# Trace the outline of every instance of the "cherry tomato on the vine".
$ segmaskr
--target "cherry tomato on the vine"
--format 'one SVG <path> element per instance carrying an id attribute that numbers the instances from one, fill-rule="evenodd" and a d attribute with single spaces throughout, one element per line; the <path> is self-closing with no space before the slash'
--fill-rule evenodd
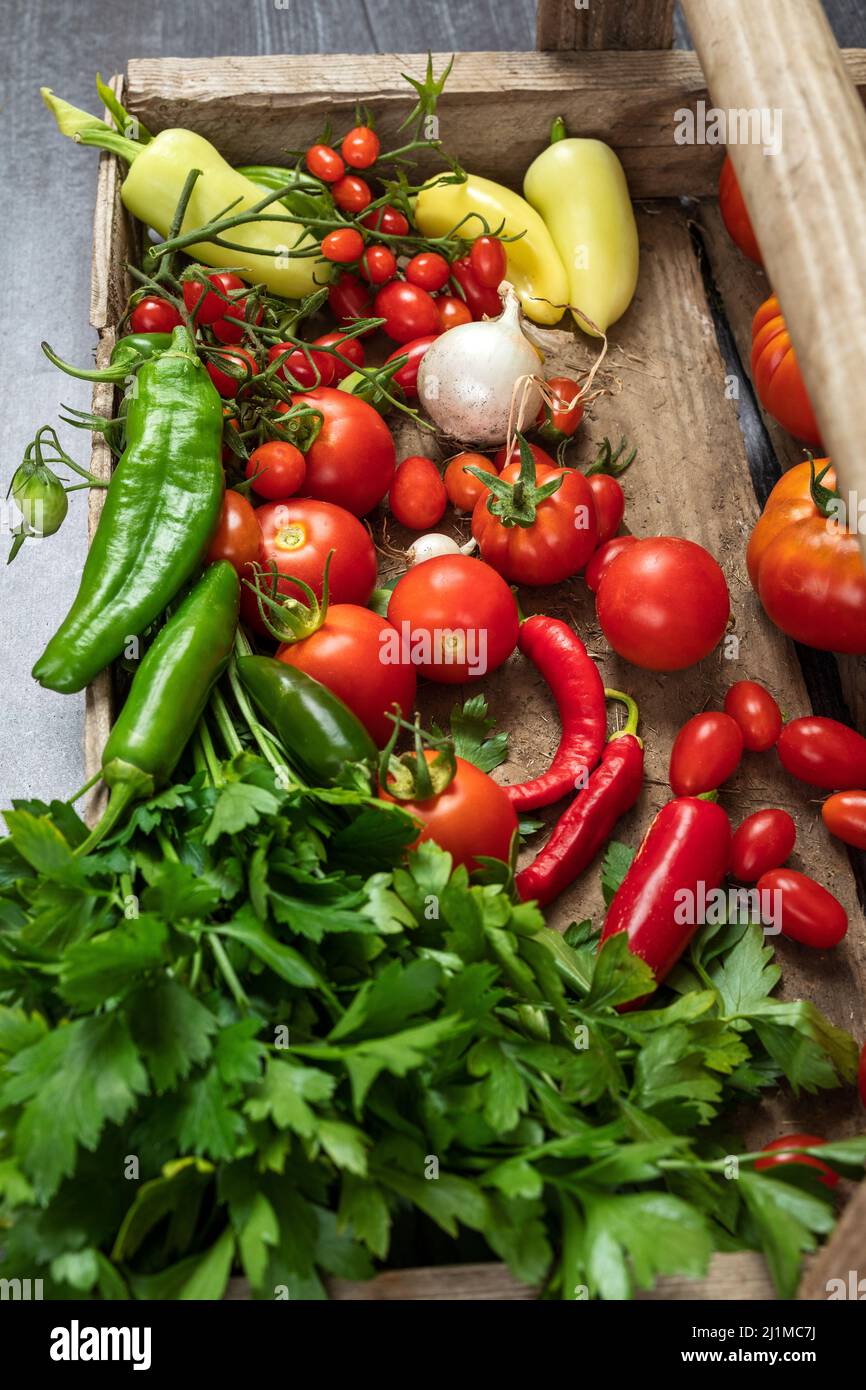
<path id="1" fill-rule="evenodd" d="M 354 228 L 347 227 L 336 229 L 326 234 L 322 241 L 322 254 L 329 260 L 335 263 L 348 263 L 357 261 L 363 253 L 364 243 L 362 235 Z"/>
<path id="2" fill-rule="evenodd" d="M 312 345 L 307 351 L 291 344 L 272 344 L 268 349 L 268 360 L 272 363 L 289 353 L 277 370 L 277 375 L 288 382 L 290 373 L 302 387 L 329 386 L 334 379 L 335 359 L 329 354 L 315 351 Z"/>
<path id="3" fill-rule="evenodd" d="M 391 485 L 396 462 L 395 446 L 388 425 L 371 405 L 348 392 L 327 387 L 314 389 L 294 398 L 322 414 L 324 423 L 306 453 L 307 472 L 304 489 L 310 496 L 339 505 L 358 516 L 364 515 L 381 501 Z"/>
<path id="4" fill-rule="evenodd" d="M 485 317 L 498 317 L 502 312 L 502 301 L 496 289 L 483 285 L 475 273 L 469 255 L 455 259 L 451 266 L 451 274 L 461 290 L 474 319 L 479 320 Z"/>
<path id="5" fill-rule="evenodd" d="M 170 332 L 183 322 L 180 314 L 172 304 L 160 297 L 149 295 L 140 300 L 129 315 L 129 324 L 132 331 L 138 333 L 161 333 Z"/>
<path id="6" fill-rule="evenodd" d="M 247 318 L 247 299 L 243 298 L 234 302 L 229 306 L 225 306 L 225 312 L 231 316 L 231 321 L 227 318 L 221 318 L 214 321 L 211 326 L 211 330 L 219 342 L 225 344 L 232 344 L 241 342 L 246 331 L 245 325 Z M 259 305 L 252 321 L 260 324 L 264 313 L 263 308 Z M 233 321 L 244 319 L 244 323 Z"/>
<path id="7" fill-rule="evenodd" d="M 252 488 L 260 496 L 270 500 L 277 500 L 290 497 L 302 489 L 306 473 L 306 463 L 303 453 L 289 441 L 272 440 L 264 443 L 253 451 L 247 463 L 245 474 L 247 479 L 252 479 Z"/>
<path id="8" fill-rule="evenodd" d="M 209 564 L 223 559 L 232 564 L 241 578 L 252 578 L 252 564 L 260 559 L 262 536 L 255 510 L 243 495 L 232 489 L 226 489 L 218 523 L 204 562 Z"/>
<path id="9" fill-rule="evenodd" d="M 755 752 L 766 751 L 775 745 L 782 728 L 782 716 L 778 705 L 770 693 L 759 683 L 749 680 L 742 680 L 732 684 L 726 693 L 724 701 L 724 709 L 738 724 L 742 732 L 745 750 Z"/>
<path id="10" fill-rule="evenodd" d="M 373 313 L 373 302 L 369 286 L 351 272 L 342 272 L 329 286 L 328 296 L 329 306 L 341 325 L 350 326 L 357 320 L 371 317 Z M 364 331 L 364 336 L 375 330 L 369 329 Z"/>
<path id="11" fill-rule="evenodd" d="M 432 293 L 444 288 L 450 277 L 450 267 L 446 258 L 436 252 L 424 251 L 413 256 L 406 267 L 406 280 Z"/>
<path id="12" fill-rule="evenodd" d="M 389 506 L 394 517 L 401 524 L 415 531 L 428 531 L 440 521 L 446 509 L 447 497 L 443 481 L 435 464 L 428 457 L 417 455 L 407 457 L 398 466 L 389 490 Z"/>
<path id="13" fill-rule="evenodd" d="M 555 445 L 573 436 L 582 421 L 584 413 L 584 405 L 579 384 L 571 378 L 563 377 L 555 377 L 546 381 L 545 385 L 552 398 L 551 404 L 542 402 L 537 419 L 538 432 L 545 441 Z"/>
<path id="14" fill-rule="evenodd" d="M 396 258 L 389 247 L 382 245 L 373 245 L 366 250 L 361 259 L 361 273 L 374 286 L 384 285 L 396 275 L 397 265 Z"/>
<path id="15" fill-rule="evenodd" d="M 417 380 L 420 363 L 429 346 L 435 341 L 439 334 L 429 334 L 400 345 L 386 360 L 386 365 L 401 356 L 407 356 L 408 360 L 405 365 L 397 370 L 392 378 L 393 382 L 403 390 L 407 397 L 412 398 L 417 397 Z"/>
<path id="16" fill-rule="evenodd" d="M 435 301 L 427 292 L 416 285 L 403 281 L 392 281 L 377 292 L 373 308 L 375 316 L 384 318 L 383 331 L 395 341 L 402 344 L 423 336 L 437 334 L 439 329 L 438 313 Z"/>
<path id="17" fill-rule="evenodd" d="M 607 474 L 600 473 L 591 475 L 587 480 L 592 495 L 595 508 L 598 530 L 598 544 L 604 544 L 615 536 L 622 522 L 625 509 L 625 497 L 622 488 L 617 479 Z"/>
<path id="18" fill-rule="evenodd" d="M 512 838 L 517 828 L 517 816 L 505 792 L 488 774 L 462 758 L 456 757 L 457 770 L 453 779 L 440 793 L 425 799 L 399 803 L 407 812 L 424 825 L 415 844 L 431 840 L 450 853 L 455 866 L 464 865 L 471 871 L 478 867 L 478 857 L 508 860 Z M 378 793 L 383 800 L 393 801 L 386 786 Z M 429 763 L 436 756 L 435 751 L 425 750 L 425 758 Z"/>
<path id="19" fill-rule="evenodd" d="M 365 366 L 365 353 L 360 339 L 347 337 L 339 331 L 333 331 L 320 336 L 312 342 L 311 347 L 329 347 L 336 350 L 353 365 L 348 365 L 332 355 L 330 359 L 333 365 L 333 381 L 338 382 L 350 375 L 354 368 Z"/>
<path id="20" fill-rule="evenodd" d="M 464 300 L 452 295 L 441 295 L 435 301 L 438 313 L 440 330 L 444 332 L 450 329 L 472 321 L 472 313 Z"/>
<path id="21" fill-rule="evenodd" d="M 384 234 L 399 237 L 406 236 L 409 231 L 409 223 L 405 216 L 390 205 L 386 204 L 373 210 L 362 219 L 362 224 L 366 227 Z"/>
<path id="22" fill-rule="evenodd" d="M 777 868 L 764 873 L 758 880 L 757 886 L 759 893 L 770 892 L 773 911 L 781 914 L 779 924 L 784 935 L 804 945 L 818 949 L 827 949 L 837 946 L 848 930 L 847 914 L 843 906 L 833 894 L 809 876 L 789 868 Z"/>
<path id="23" fill-rule="evenodd" d="M 500 238 L 484 235 L 477 238 L 472 245 L 469 257 L 471 267 L 479 283 L 486 288 L 496 290 L 501 282 L 506 277 L 507 261 L 505 248 Z"/>
<path id="24" fill-rule="evenodd" d="M 219 357 L 206 362 L 206 368 L 219 394 L 225 398 L 234 398 L 254 376 L 259 373 L 259 367 L 255 357 L 249 350 L 242 347 L 231 347 L 221 351 Z M 236 377 L 222 367 L 227 363 L 244 374 Z"/>
<path id="25" fill-rule="evenodd" d="M 604 573 L 613 560 L 623 551 L 636 542 L 638 538 L 630 534 L 615 537 L 600 545 L 588 562 L 585 570 L 584 577 L 586 583 L 591 592 L 596 593 Z"/>
<path id="26" fill-rule="evenodd" d="M 677 735 L 671 751 L 669 777 L 670 785 L 676 796 L 695 796 L 717 789 L 731 776 L 740 763 L 743 747 L 743 738 L 740 728 L 730 716 L 721 712 L 707 711 L 695 715 L 682 726 Z"/>
<path id="27" fill-rule="evenodd" d="M 822 805 L 822 817 L 827 830 L 838 839 L 859 849 L 866 850 L 866 791 L 853 789 L 832 794 Z"/>
<path id="28" fill-rule="evenodd" d="M 370 127 L 361 125 L 351 129 L 344 138 L 341 145 L 341 151 L 346 164 L 354 168 L 368 168 L 375 163 L 379 155 L 381 146 L 379 138 Z"/>
<path id="29" fill-rule="evenodd" d="M 330 146 L 323 144 L 315 144 L 308 149 L 306 155 L 306 162 L 309 172 L 324 182 L 330 184 L 334 183 L 343 177 L 345 170 L 345 164 L 340 154 Z"/>
<path id="30" fill-rule="evenodd" d="M 452 505 L 462 511 L 471 512 L 480 497 L 488 495 L 488 491 L 479 479 L 467 471 L 467 467 L 474 467 L 487 474 L 496 475 L 497 470 L 493 462 L 483 454 L 472 452 L 464 452 L 453 458 L 447 465 L 443 480 L 447 496 Z"/>
<path id="31" fill-rule="evenodd" d="M 754 1165 L 757 1170 L 766 1170 L 789 1164 L 808 1166 L 819 1171 L 821 1175 L 820 1179 L 827 1187 L 834 1188 L 838 1182 L 838 1174 L 824 1162 L 811 1155 L 792 1153 L 791 1149 L 821 1146 L 827 1142 L 822 1137 L 805 1133 L 798 1133 L 781 1136 L 763 1147 L 763 1151 L 772 1154 L 769 1158 L 756 1160 Z"/>
<path id="32" fill-rule="evenodd" d="M 232 272 L 213 272 L 206 277 L 219 293 L 207 291 L 201 283 L 195 280 L 184 280 L 183 285 L 183 294 L 185 306 L 197 326 L 213 324 L 235 308 L 220 295 L 227 296 L 244 288 L 244 282 Z"/>
<path id="33" fill-rule="evenodd" d="M 782 866 L 791 854 L 796 840 L 796 826 L 790 815 L 782 809 L 768 808 L 754 813 L 743 820 L 733 835 L 731 849 L 731 873 L 737 879 L 746 883 L 756 882 L 765 872 Z"/>
<path id="34" fill-rule="evenodd" d="M 331 193 L 337 207 L 344 213 L 357 214 L 370 204 L 372 200 L 372 193 L 369 186 L 365 180 L 355 175 L 346 175 L 332 185 Z"/>

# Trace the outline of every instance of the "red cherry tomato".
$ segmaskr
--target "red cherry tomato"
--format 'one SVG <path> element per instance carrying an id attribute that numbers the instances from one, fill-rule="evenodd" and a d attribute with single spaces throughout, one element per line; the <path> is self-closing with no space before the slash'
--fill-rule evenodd
<path id="1" fill-rule="evenodd" d="M 247 499 L 232 489 L 227 489 L 224 495 L 219 520 L 205 559 L 205 565 L 224 559 L 231 563 L 241 577 L 252 578 L 252 564 L 259 560 L 262 537 L 256 513 Z"/>
<path id="2" fill-rule="evenodd" d="M 230 306 L 226 306 L 226 312 L 231 314 L 232 321 L 226 318 L 216 319 L 211 326 L 212 332 L 219 342 L 225 344 L 232 344 L 241 342 L 246 331 L 245 324 L 233 321 L 237 319 L 247 321 L 247 298 L 235 302 Z M 256 323 L 261 322 L 264 310 L 259 306 L 252 320 Z"/>
<path id="3" fill-rule="evenodd" d="M 375 209 L 362 219 L 362 224 L 366 227 L 384 234 L 399 237 L 406 236 L 409 231 L 409 223 L 405 216 L 388 204 Z"/>
<path id="4" fill-rule="evenodd" d="M 447 465 L 443 480 L 448 500 L 459 510 L 469 512 L 473 510 L 479 498 L 488 495 L 488 490 L 481 481 L 472 474 L 466 471 L 468 467 L 474 467 L 487 474 L 495 476 L 498 472 L 493 462 L 483 454 L 472 452 L 464 452 L 453 458 Z"/>
<path id="5" fill-rule="evenodd" d="M 170 332 L 183 322 L 180 314 L 172 304 L 157 296 L 149 295 L 141 299 L 129 315 L 130 330 L 137 333 L 165 333 Z"/>
<path id="6" fill-rule="evenodd" d="M 329 306 L 340 324 L 344 326 L 352 326 L 357 320 L 371 317 L 373 312 L 373 303 L 369 287 L 356 276 L 348 272 L 343 272 L 337 279 L 331 282 L 328 293 Z M 364 331 L 363 337 L 374 331 L 372 328 Z"/>
<path id="7" fill-rule="evenodd" d="M 345 164 L 340 154 L 330 146 L 323 144 L 315 144 L 308 149 L 306 155 L 306 164 L 310 173 L 324 182 L 330 185 L 343 177 L 345 170 Z"/>
<path id="8" fill-rule="evenodd" d="M 312 342 L 311 347 L 328 347 L 338 350 L 343 357 L 347 358 L 350 365 L 333 356 L 329 357 L 333 367 L 333 382 L 340 382 L 356 368 L 365 366 L 365 355 L 363 345 L 358 338 L 346 338 L 339 330 L 323 334 Z"/>
<path id="9" fill-rule="evenodd" d="M 330 385 L 334 378 L 335 359 L 329 354 L 317 352 L 311 348 L 307 351 L 288 343 L 272 344 L 268 349 L 268 358 L 271 363 L 289 353 L 277 371 L 277 376 L 289 382 L 289 373 L 302 388 Z"/>
<path id="10" fill-rule="evenodd" d="M 540 446 L 530 442 L 529 447 L 537 467 L 544 466 L 551 468 L 558 468 L 556 460 Z M 494 455 L 493 462 L 499 473 L 506 465 L 506 447 L 502 446 Z M 510 464 L 520 463 L 519 444 L 515 441 L 507 461 Z"/>
<path id="11" fill-rule="evenodd" d="M 441 295 L 436 300 L 440 331 L 444 332 L 450 329 L 473 321 L 471 312 L 467 304 L 461 299 L 455 296 L 447 295 Z"/>
<path id="12" fill-rule="evenodd" d="M 625 498 L 622 487 L 616 479 L 606 474 L 594 474 L 586 479 L 591 491 L 596 515 L 599 545 L 604 544 L 615 536 L 622 522 L 625 508 Z"/>
<path id="13" fill-rule="evenodd" d="M 396 259 L 391 249 L 383 245 L 375 245 L 368 248 L 364 253 L 361 259 L 361 268 L 363 276 L 373 285 L 377 286 L 385 284 L 395 276 L 397 267 Z"/>
<path id="14" fill-rule="evenodd" d="M 206 277 L 219 293 L 207 291 L 200 282 L 193 280 L 183 281 L 183 293 L 185 306 L 197 326 L 209 325 L 222 318 L 229 310 L 227 299 L 219 296 L 228 296 L 235 292 L 244 288 L 244 282 L 236 275 L 230 272 L 214 272 Z"/>
<path id="15" fill-rule="evenodd" d="M 450 267 L 448 261 L 440 254 L 428 251 L 419 253 L 411 258 L 406 268 L 405 274 L 408 281 L 432 293 L 444 288 L 450 277 Z"/>
<path id="16" fill-rule="evenodd" d="M 333 603 L 366 604 L 376 583 L 376 555 L 369 533 L 359 520 L 343 508 L 324 502 L 308 499 L 291 498 L 264 504 L 255 512 L 261 532 L 261 560 L 267 566 L 276 563 L 280 575 L 279 592 L 300 599 L 304 595 L 287 577 L 302 579 L 322 598 L 324 564 L 329 553 L 333 551 L 329 572 L 329 594 Z"/>
<path id="17" fill-rule="evenodd" d="M 716 647 L 725 632 L 730 612 L 730 599 L 724 575 L 716 560 L 700 544 L 678 537 L 657 537 L 639 540 L 620 552 L 603 573 L 597 593 L 597 614 L 602 631 L 613 649 L 623 658 L 644 669 L 667 671 L 684 669 L 700 661 Z"/>
<path id="18" fill-rule="evenodd" d="M 835 896 L 809 876 L 789 868 L 776 868 L 765 873 L 758 880 L 757 886 L 759 893 L 769 892 L 772 896 L 772 910 L 780 920 L 781 931 L 784 935 L 804 945 L 822 950 L 834 947 L 842 940 L 848 930 L 848 919 L 845 909 Z"/>
<path id="19" fill-rule="evenodd" d="M 444 514 L 447 503 L 446 491 L 437 467 L 429 458 L 420 455 L 407 457 L 398 466 L 389 491 L 389 504 L 392 514 L 400 524 L 417 531 L 427 531 L 437 524 Z"/>
<path id="20" fill-rule="evenodd" d="M 825 826 L 832 835 L 846 843 L 860 849 L 866 849 L 866 791 L 858 790 L 848 790 L 832 794 L 822 805 L 822 816 Z"/>
<path id="21" fill-rule="evenodd" d="M 252 488 L 260 496 L 270 500 L 277 500 L 290 497 L 299 492 L 303 485 L 306 473 L 306 464 L 304 456 L 296 446 L 287 441 L 273 440 L 261 445 L 253 451 L 247 463 L 245 477 L 252 480 Z"/>
<path id="22" fill-rule="evenodd" d="M 397 582 L 389 602 L 388 617 L 411 647 L 418 674 L 445 684 L 458 684 L 482 677 L 499 667 L 515 649 L 518 636 L 518 613 L 514 596 L 505 581 L 489 566 L 470 556 L 454 555 L 432 558 L 410 568 Z"/>
<path id="23" fill-rule="evenodd" d="M 401 356 L 409 356 L 406 364 L 395 372 L 393 380 L 404 392 L 409 399 L 417 397 L 417 380 L 419 367 L 424 354 L 439 335 L 434 333 L 413 340 L 400 345 L 386 360 L 386 365 Z"/>
<path id="24" fill-rule="evenodd" d="M 372 193 L 369 186 L 365 180 L 355 175 L 346 175 L 333 184 L 331 191 L 335 204 L 342 212 L 355 215 L 369 205 L 372 200 Z"/>
<path id="25" fill-rule="evenodd" d="M 828 790 L 854 790 L 866 785 L 866 738 L 847 726 L 835 720 L 818 716 L 808 716 L 790 721 L 781 732 L 776 745 L 780 760 L 790 774 L 811 785 Z"/>
<path id="26" fill-rule="evenodd" d="M 726 155 L 721 171 L 718 194 L 720 211 L 727 231 L 737 246 L 746 256 L 757 264 L 762 266 L 762 257 L 730 156 Z"/>
<path id="27" fill-rule="evenodd" d="M 383 331 L 396 342 L 405 343 L 423 336 L 438 334 L 439 328 L 438 312 L 435 301 L 426 291 L 417 286 L 404 281 L 393 281 L 378 291 L 374 303 L 374 315 L 385 319 Z"/>
<path id="28" fill-rule="evenodd" d="M 743 746 L 743 738 L 739 727 L 731 717 L 721 712 L 707 711 L 694 716 L 684 724 L 677 734 L 671 752 L 669 776 L 670 785 L 676 796 L 695 796 L 718 789 L 733 773 L 740 763 Z"/>
<path id="29" fill-rule="evenodd" d="M 473 242 L 469 258 L 471 267 L 479 283 L 486 288 L 496 290 L 502 280 L 506 278 L 507 264 L 506 251 L 501 239 L 483 234 Z"/>
<path id="30" fill-rule="evenodd" d="M 221 350 L 220 356 L 206 363 L 206 369 L 218 392 L 223 398 L 234 398 L 259 371 L 259 367 L 255 357 L 249 350 L 242 347 L 232 347 Z M 245 374 L 235 377 L 222 367 L 227 363 Z"/>
<path id="31" fill-rule="evenodd" d="M 386 619 L 357 604 L 338 603 L 329 605 L 324 624 L 311 636 L 279 648 L 277 658 L 318 680 L 344 701 L 366 728 L 377 745 L 383 748 L 393 732 L 393 721 L 387 717 L 396 702 L 404 719 L 412 718 L 416 691 L 416 672 L 407 653 L 402 652 L 394 629 Z"/>
<path id="32" fill-rule="evenodd" d="M 766 1170 L 789 1164 L 808 1166 L 818 1170 L 821 1174 L 820 1181 L 830 1188 L 834 1188 L 838 1182 L 838 1174 L 824 1162 L 810 1155 L 791 1153 L 790 1149 L 821 1146 L 827 1142 L 822 1137 L 811 1134 L 800 1133 L 781 1136 L 763 1147 L 763 1151 L 773 1154 L 771 1158 L 756 1160 L 754 1165 L 756 1170 Z"/>
<path id="33" fill-rule="evenodd" d="M 746 750 L 754 752 L 766 751 L 776 744 L 782 727 L 782 716 L 778 705 L 770 693 L 758 683 L 750 680 L 742 680 L 732 684 L 726 693 L 724 701 L 724 709 L 739 725 L 743 735 L 743 743 Z"/>
<path id="34" fill-rule="evenodd" d="M 335 263 L 349 263 L 357 261 L 363 253 L 364 245 L 363 236 L 354 228 L 346 227 L 337 229 L 326 234 L 322 241 L 322 253 L 325 258 Z"/>
<path id="35" fill-rule="evenodd" d="M 372 406 L 350 393 L 322 386 L 305 393 L 299 399 L 321 413 L 324 418 L 321 429 L 306 454 L 305 492 L 311 497 L 336 504 L 359 516 L 364 515 L 381 501 L 391 485 L 396 464 L 395 446 L 387 424 Z"/>
<path id="36" fill-rule="evenodd" d="M 380 139 L 371 128 L 367 126 L 360 125 L 352 128 L 342 140 L 341 151 L 346 164 L 354 168 L 368 168 L 374 164 L 378 158 L 380 151 Z"/>
<path id="37" fill-rule="evenodd" d="M 774 808 L 757 811 L 743 820 L 733 836 L 731 852 L 731 872 L 736 879 L 746 883 L 756 882 L 765 873 L 784 864 L 792 852 L 796 838 L 796 826 L 790 815 L 783 810 Z"/>
<path id="38" fill-rule="evenodd" d="M 469 255 L 455 259 L 451 266 L 451 274 L 461 290 L 474 319 L 479 320 L 485 317 L 498 317 L 502 312 L 502 302 L 497 290 L 482 284 L 475 273 Z"/>
<path id="39" fill-rule="evenodd" d="M 623 551 L 636 542 L 638 538 L 629 534 L 617 536 L 600 545 L 588 562 L 584 574 L 585 581 L 591 592 L 597 593 L 603 574 L 614 559 Z"/>
<path id="40" fill-rule="evenodd" d="M 580 424 L 584 414 L 584 403 L 580 395 L 581 387 L 574 379 L 565 377 L 555 377 L 548 380 L 545 385 L 552 398 L 552 404 L 542 402 L 537 419 L 538 432 L 546 442 L 556 445 L 573 436 Z"/>
<path id="41" fill-rule="evenodd" d="M 463 865 L 471 872 L 479 866 L 478 861 L 481 857 L 508 861 L 512 838 L 517 828 L 516 812 L 504 791 L 488 774 L 461 758 L 456 757 L 457 770 L 454 778 L 441 793 L 426 799 L 400 803 L 404 809 L 422 823 L 423 828 L 414 845 L 431 840 L 450 853 L 455 867 Z M 389 802 L 394 799 L 386 789 L 380 789 L 379 796 Z M 428 763 L 434 759 L 435 753 L 428 749 L 424 754 Z"/>

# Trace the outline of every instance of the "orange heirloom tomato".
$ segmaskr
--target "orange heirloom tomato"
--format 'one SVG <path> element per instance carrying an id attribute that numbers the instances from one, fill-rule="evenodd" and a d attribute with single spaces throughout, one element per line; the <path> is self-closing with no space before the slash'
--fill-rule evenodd
<path id="1" fill-rule="evenodd" d="M 749 576 L 770 619 L 788 636 L 815 649 L 857 654 L 866 652 L 866 574 L 857 536 L 821 510 L 831 497 L 836 475 L 825 459 L 814 464 L 817 476 L 814 492 L 812 485 L 812 465 L 807 461 L 787 471 L 772 490 L 763 512 L 752 533 L 746 553 Z"/>
<path id="2" fill-rule="evenodd" d="M 765 410 L 790 434 L 810 445 L 821 447 L 821 437 L 799 368 L 795 352 L 782 314 L 777 296 L 773 295 L 760 306 L 753 319 L 752 330 L 751 374 L 757 395 Z"/>
<path id="3" fill-rule="evenodd" d="M 721 171 L 718 196 L 721 215 L 729 235 L 741 251 L 750 259 L 759 265 L 763 264 L 760 250 L 730 156 L 726 156 Z"/>

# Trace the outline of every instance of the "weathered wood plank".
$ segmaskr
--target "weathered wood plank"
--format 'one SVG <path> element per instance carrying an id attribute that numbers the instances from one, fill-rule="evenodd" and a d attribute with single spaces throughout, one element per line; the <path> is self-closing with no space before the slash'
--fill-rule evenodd
<path id="1" fill-rule="evenodd" d="M 703 73 L 693 53 L 671 51 L 654 53 L 459 53 L 440 105 L 440 133 L 446 148 L 475 172 L 518 185 L 523 171 L 546 144 L 552 116 L 562 114 L 573 133 L 604 139 L 618 151 L 635 198 L 697 196 L 715 192 L 721 160 L 720 146 L 675 143 L 676 113 L 707 97 Z M 126 91 L 130 110 L 154 130 L 185 124 L 213 141 L 230 161 L 281 161 L 289 149 L 303 148 L 320 132 L 328 116 L 338 125 L 350 120 L 357 99 L 373 104 L 384 143 L 393 147 L 399 125 L 411 108 L 411 91 L 399 74 L 423 72 L 427 55 L 395 54 L 325 58 L 277 55 L 264 64 L 252 58 L 131 60 Z M 851 78 L 866 93 L 866 53 L 856 50 L 845 56 Z M 433 60 L 441 71 L 451 54 L 437 54 Z"/>
<path id="2" fill-rule="evenodd" d="M 536 49 L 543 51 L 607 50 L 645 50 L 670 48 L 673 40 L 674 0 L 633 0 L 628 4 L 605 3 L 598 5 L 584 0 L 579 4 L 572 0 L 538 0 L 536 31 Z"/>

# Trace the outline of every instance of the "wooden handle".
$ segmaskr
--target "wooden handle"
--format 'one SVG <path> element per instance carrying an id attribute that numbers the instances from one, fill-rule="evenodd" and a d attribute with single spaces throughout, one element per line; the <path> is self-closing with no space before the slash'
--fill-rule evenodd
<path id="1" fill-rule="evenodd" d="M 536 48 L 541 51 L 608 50 L 646 50 L 668 48 L 672 45 L 674 0 L 599 0 L 585 0 L 582 5 L 573 0 L 538 0 L 536 35 Z"/>
<path id="2" fill-rule="evenodd" d="M 864 1256 L 866 1249 L 866 1180 L 863 1180 L 848 1204 L 831 1239 L 813 1258 L 806 1270 L 798 1291 L 798 1298 L 815 1301 L 862 1298 L 859 1292 L 860 1281 L 866 1279 Z"/>
<path id="3" fill-rule="evenodd" d="M 713 0 L 683 0 L 683 7 L 715 107 L 727 111 L 749 110 L 780 122 L 778 152 L 765 154 L 760 143 L 727 143 L 764 258 L 766 270 L 781 303 L 825 445 L 834 462 L 843 498 L 864 505 L 860 543 L 866 557 L 866 391 L 863 384 L 866 334 L 866 113 L 845 71 L 842 58 L 818 0 Z"/>

